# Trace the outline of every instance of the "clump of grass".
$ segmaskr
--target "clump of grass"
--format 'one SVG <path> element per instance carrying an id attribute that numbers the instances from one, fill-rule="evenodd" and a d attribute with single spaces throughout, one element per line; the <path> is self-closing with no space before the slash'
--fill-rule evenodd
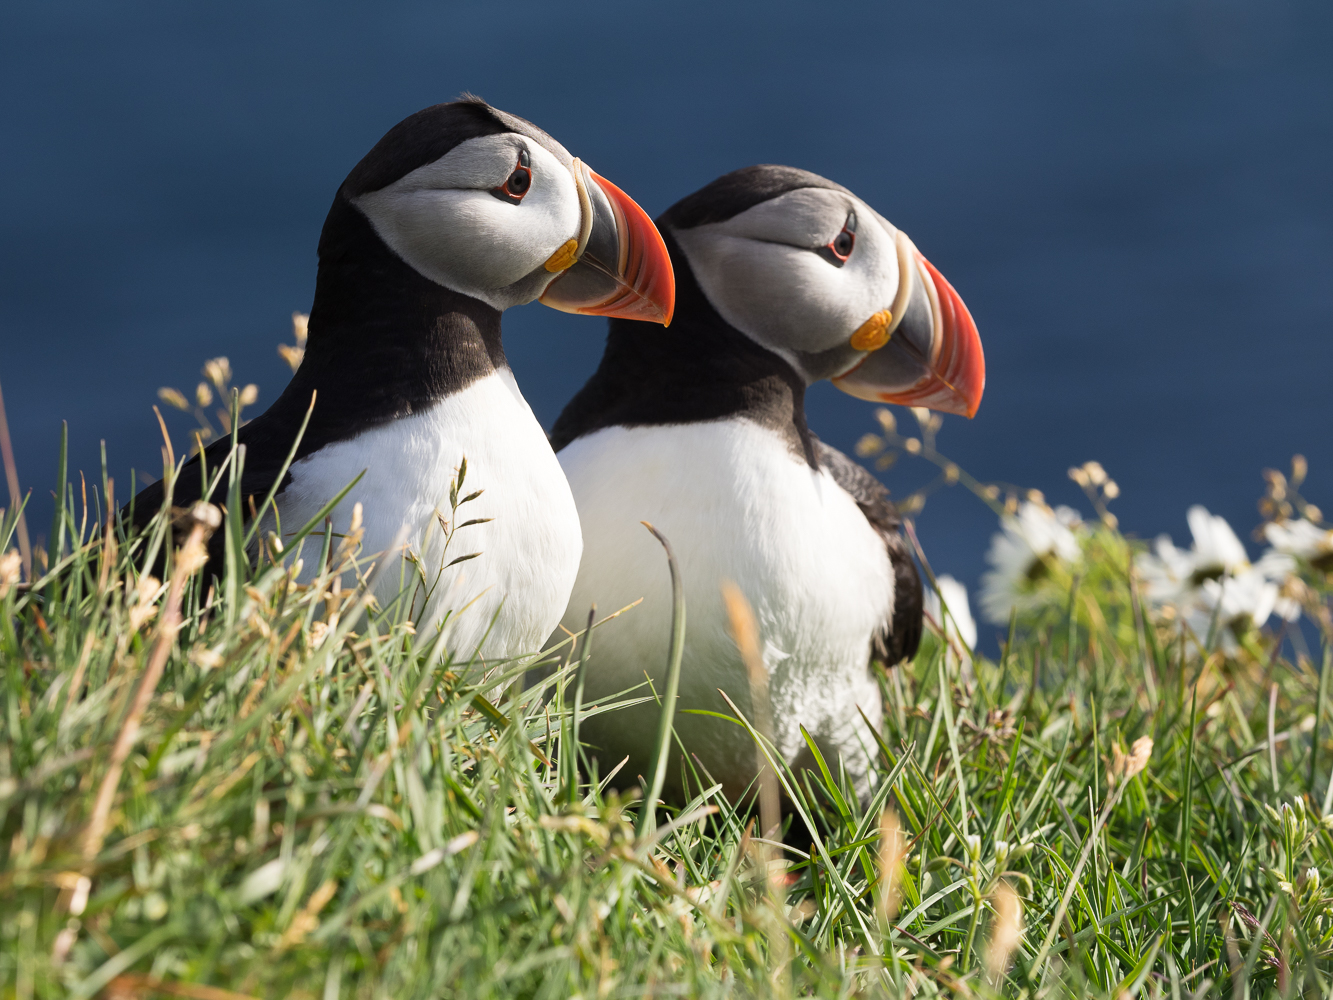
<path id="1" fill-rule="evenodd" d="M 19 580 L 18 560 L 0 558 L 0 895 L 0 989 L 10 997 L 489 997 L 1045 995 L 1326 995 L 1333 975 L 1333 760 L 1325 721 L 1332 642 L 1324 630 L 1319 663 L 1284 657 L 1279 636 L 1259 632 L 1231 649 L 1199 641 L 1138 596 L 1132 557 L 1139 548 L 1103 517 L 1062 602 L 1011 615 L 1008 639 L 995 660 L 933 638 L 913 662 L 882 672 L 884 731 L 866 734 L 878 758 L 869 801 L 859 802 L 838 762 L 818 759 L 818 773 L 791 774 L 746 719 L 813 846 L 807 853 L 769 842 L 705 775 L 693 775 L 698 795 L 678 810 L 611 792 L 577 739 L 580 718 L 615 706 L 583 704 L 579 671 L 596 667 L 594 629 L 551 653 L 555 669 L 539 690 L 523 688 L 525 664 L 456 660 L 443 636 L 370 604 L 368 565 L 355 533 L 336 538 L 316 522 L 282 552 L 270 544 L 257 565 L 230 558 L 224 580 L 203 579 L 201 548 L 214 530 L 234 553 L 245 543 L 237 487 L 240 454 L 218 473 L 217 507 L 161 511 L 142 534 L 127 532 L 103 486 L 77 501 L 64 482 L 48 555 L 36 579 Z M 1305 567 L 1309 606 L 1327 608 L 1329 579 Z M 156 551 L 170 551 L 163 582 L 142 574 Z M 0 554 L 8 551 L 18 520 L 12 508 L 0 523 Z M 680 767 L 684 748 L 672 744 L 667 766 Z M 302 583 L 299 562 L 320 570 Z"/>

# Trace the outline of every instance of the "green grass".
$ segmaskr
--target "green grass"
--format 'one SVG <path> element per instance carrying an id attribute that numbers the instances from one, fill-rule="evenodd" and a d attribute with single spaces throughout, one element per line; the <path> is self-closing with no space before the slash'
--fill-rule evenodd
<path id="1" fill-rule="evenodd" d="M 165 587 L 143 586 L 135 568 L 146 550 L 171 548 L 164 514 L 139 538 L 106 521 L 104 490 L 60 486 L 65 500 L 31 586 L 6 585 L 0 604 L 0 995 L 19 997 L 488 997 L 1040 995 L 1147 996 L 1327 995 L 1333 983 L 1333 820 L 1324 821 L 1333 762 L 1318 665 L 1287 661 L 1275 637 L 1257 632 L 1228 653 L 1143 610 L 1128 573 L 1133 546 L 1105 520 L 1088 534 L 1084 564 L 1061 600 L 1016 622 L 1000 657 L 971 662 L 932 637 L 914 662 L 882 675 L 886 714 L 872 801 L 859 804 L 831 760 L 821 778 L 781 779 L 816 829 L 814 856 L 778 851 L 748 834 L 750 820 L 706 785 L 686 808 L 642 816 L 638 802 L 599 790 L 600 778 L 573 752 L 581 636 L 562 649 L 548 707 L 522 688 L 523 664 L 454 663 L 430 631 L 373 608 L 335 572 L 355 558 L 353 542 L 312 530 L 299 554 L 327 570 L 306 587 L 271 559 L 252 572 L 238 558 L 214 590 L 179 552 Z M 1134 740 L 1153 740 L 1145 769 L 1111 784 Z M 243 540 L 236 502 L 220 526 L 234 555 Z M 1327 578 L 1310 573 L 1310 606 L 1327 608 Z M 1009 955 L 1014 895 L 1022 902 L 1022 939 Z M 17 522 L 12 509 L 0 529 L 0 552 L 7 550 Z M 226 497 L 236 462 L 222 471 L 218 497 Z"/>

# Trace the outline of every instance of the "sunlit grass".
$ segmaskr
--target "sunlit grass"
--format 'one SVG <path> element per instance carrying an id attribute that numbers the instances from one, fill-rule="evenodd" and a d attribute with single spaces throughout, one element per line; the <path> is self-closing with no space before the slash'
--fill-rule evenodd
<path id="1" fill-rule="evenodd" d="M 213 499 L 228 511 L 162 512 L 142 535 L 128 535 L 98 488 L 58 487 L 63 500 L 34 580 L 20 580 L 18 557 L 0 557 L 0 824 L 0 993 L 17 997 L 479 997 L 1049 995 L 1326 995 L 1333 980 L 1333 843 L 1327 702 L 1329 577 L 1313 562 L 1293 571 L 1322 645 L 1312 656 L 1285 656 L 1281 636 L 1231 623 L 1236 642 L 1198 633 L 1142 595 L 1133 557 L 1143 549 L 1104 515 L 1080 529 L 1077 561 L 1050 559 L 1021 585 L 1043 598 L 1020 609 L 996 660 L 931 636 L 914 662 L 880 674 L 886 707 L 870 801 L 858 801 L 834 760 L 819 775 L 778 775 L 795 824 L 811 825 L 809 854 L 767 843 L 701 774 L 693 802 L 646 816 L 634 796 L 618 798 L 574 746 L 580 717 L 608 706 L 580 704 L 578 669 L 596 669 L 597 635 L 569 640 L 544 691 L 523 690 L 524 665 L 455 660 L 434 628 L 373 608 L 365 584 L 371 556 L 314 523 L 304 541 L 249 568 L 239 559 L 216 587 L 200 573 L 203 539 L 216 528 L 234 551 L 243 541 L 232 456 Z M 172 553 L 165 583 L 140 575 L 154 548 Z M 18 519 L 11 509 L 0 526 L 0 553 L 9 552 Z M 973 483 L 1004 514 L 1004 491 Z M 323 571 L 300 584 L 295 560 Z M 946 482 L 968 480 L 941 457 Z"/>

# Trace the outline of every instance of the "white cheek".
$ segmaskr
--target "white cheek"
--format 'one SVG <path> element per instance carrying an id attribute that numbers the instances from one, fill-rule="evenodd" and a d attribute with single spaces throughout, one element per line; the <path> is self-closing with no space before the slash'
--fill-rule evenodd
<path id="1" fill-rule="evenodd" d="M 482 191 L 439 190 L 404 193 L 375 204 L 373 195 L 359 200 L 381 238 L 404 260 L 430 280 L 466 293 L 503 288 L 536 269 L 579 229 L 578 203 L 571 181 L 571 199 L 541 198 L 536 190 L 516 206 Z"/>
<path id="2" fill-rule="evenodd" d="M 842 268 L 835 267 L 814 251 L 712 233 L 696 240 L 687 230 L 675 234 L 685 248 L 705 294 L 727 322 L 759 342 L 781 351 L 818 352 L 843 344 L 867 318 L 890 304 L 897 286 L 896 258 L 886 258 L 869 239 Z"/>
<path id="3" fill-rule="evenodd" d="M 356 205 L 367 216 L 379 237 L 400 257 L 422 275 L 439 284 L 486 301 L 499 308 L 512 304 L 496 293 L 538 269 L 560 246 L 579 232 L 580 212 L 577 192 L 570 171 L 546 150 L 532 150 L 533 186 L 518 205 L 496 197 L 488 189 L 423 186 L 423 177 L 411 175 L 395 184 L 356 199 Z M 500 183 L 512 167 L 505 167 Z M 429 178 L 443 184 L 447 178 Z"/>

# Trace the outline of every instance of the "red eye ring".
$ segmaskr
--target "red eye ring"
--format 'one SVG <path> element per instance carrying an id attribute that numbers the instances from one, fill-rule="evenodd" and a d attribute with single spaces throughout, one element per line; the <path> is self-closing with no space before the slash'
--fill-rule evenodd
<path id="1" fill-rule="evenodd" d="M 854 249 L 855 243 L 855 233 L 845 228 L 826 246 L 831 254 L 839 260 L 845 263 L 849 258 Z"/>
<path id="2" fill-rule="evenodd" d="M 857 221 L 854 211 L 849 213 L 843 227 L 837 235 L 825 246 L 818 248 L 818 253 L 830 263 L 839 268 L 845 265 L 854 250 Z"/>
<path id="3" fill-rule="evenodd" d="M 531 189 L 533 180 L 529 157 L 526 149 L 519 152 L 517 164 L 504 183 L 490 192 L 496 197 L 512 204 L 518 204 Z"/>

